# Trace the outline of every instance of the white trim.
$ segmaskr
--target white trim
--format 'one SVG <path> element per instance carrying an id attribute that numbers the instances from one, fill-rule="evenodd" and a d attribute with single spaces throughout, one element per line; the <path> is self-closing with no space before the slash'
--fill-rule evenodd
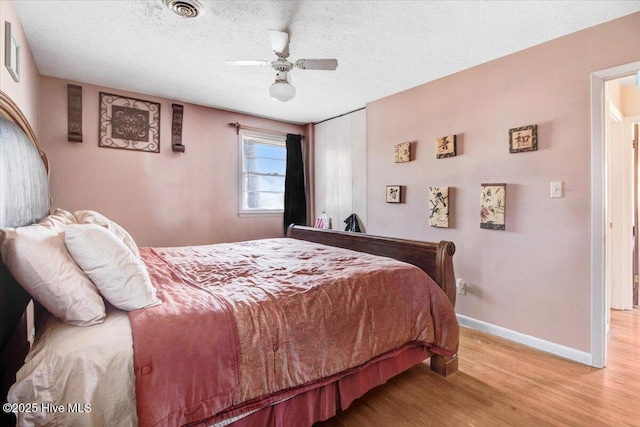
<path id="1" fill-rule="evenodd" d="M 604 367 L 606 363 L 606 334 L 604 330 L 606 322 L 606 314 L 604 308 L 606 304 L 605 292 L 604 261 L 605 229 L 604 200 L 604 188 L 605 184 L 604 173 L 604 130 L 602 125 L 604 114 L 604 80 L 594 73 L 591 77 L 591 291 L 592 295 L 591 318 L 591 343 L 592 363 L 597 367 Z"/>
<path id="2" fill-rule="evenodd" d="M 592 365 L 592 354 L 544 340 L 505 328 L 479 320 L 459 314 L 456 314 L 457 318 L 460 325 L 493 335 L 515 342 L 580 363 L 588 365 Z"/>
<path id="3" fill-rule="evenodd" d="M 277 217 L 277 216 L 281 217 L 283 216 L 283 212 L 282 210 L 274 211 L 264 210 L 260 210 L 246 211 L 246 210 L 242 212 L 237 213 L 239 217 Z"/>
<path id="4" fill-rule="evenodd" d="M 606 344 L 607 330 L 606 317 L 608 301 L 606 297 L 605 278 L 605 255 L 604 251 L 605 221 L 604 211 L 605 205 L 605 167 L 603 123 L 604 111 L 604 81 L 617 78 L 634 73 L 640 68 L 640 61 L 599 71 L 591 74 L 591 289 L 592 293 L 591 324 L 591 365 L 600 368 L 606 366 Z"/>

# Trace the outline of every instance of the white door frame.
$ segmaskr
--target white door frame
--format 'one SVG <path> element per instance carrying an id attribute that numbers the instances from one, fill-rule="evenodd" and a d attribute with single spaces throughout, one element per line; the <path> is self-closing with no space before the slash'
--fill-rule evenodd
<path id="1" fill-rule="evenodd" d="M 605 204 L 605 173 L 606 169 L 604 151 L 604 82 L 637 72 L 640 68 L 640 61 L 596 72 L 591 74 L 591 283 L 592 297 L 591 320 L 591 365 L 600 368 L 606 366 L 607 339 L 606 326 L 608 307 L 608 301 L 605 284 Z"/>

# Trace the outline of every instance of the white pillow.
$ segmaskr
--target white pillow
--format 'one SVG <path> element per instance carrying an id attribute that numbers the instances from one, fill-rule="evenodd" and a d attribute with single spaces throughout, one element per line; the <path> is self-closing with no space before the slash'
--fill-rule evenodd
<path id="1" fill-rule="evenodd" d="M 74 261 L 65 247 L 63 233 L 57 230 L 57 226 L 45 219 L 41 224 L 0 230 L 0 250 L 4 263 L 9 271 L 20 285 L 49 311 L 63 322 L 74 325 L 85 326 L 101 323 L 105 317 L 105 308 L 103 300 L 95 287 Z"/>
<path id="2" fill-rule="evenodd" d="M 96 286 L 104 298 L 117 308 L 127 311 L 148 307 L 160 304 L 144 263 L 133 255 L 129 248 L 111 232 L 99 225 L 93 224 L 71 224 L 65 228 L 65 243 L 69 251 L 77 263 Z"/>
<path id="3" fill-rule="evenodd" d="M 140 260 L 140 255 L 138 247 L 131 235 L 121 226 L 98 212 L 91 210 L 80 210 L 73 213 L 73 214 L 78 224 L 97 224 L 107 229 L 116 235 L 133 253 Z"/>

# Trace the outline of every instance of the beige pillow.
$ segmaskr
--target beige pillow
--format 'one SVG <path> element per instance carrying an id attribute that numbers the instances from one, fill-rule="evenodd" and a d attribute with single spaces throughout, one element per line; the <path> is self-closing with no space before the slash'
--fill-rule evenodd
<path id="1" fill-rule="evenodd" d="M 97 224 L 109 230 L 114 234 L 132 251 L 136 258 L 140 259 L 140 255 L 138 247 L 130 234 L 121 226 L 98 212 L 90 210 L 81 210 L 79 211 L 75 211 L 73 215 L 76 219 L 78 224 Z"/>
<path id="2" fill-rule="evenodd" d="M 146 267 L 140 259 L 136 258 L 126 245 L 112 233 L 100 225 L 92 224 L 67 225 L 65 232 L 65 243 L 69 251 L 77 263 L 92 281 L 106 300 L 116 307 L 128 311 L 153 306 L 160 303 L 156 296 L 156 291 L 152 284 Z"/>
<path id="3" fill-rule="evenodd" d="M 71 224 L 76 224 L 77 221 L 73 214 L 65 210 L 57 208 L 54 213 L 49 215 L 41 220 L 40 223 L 59 232 L 63 232 L 66 225 Z"/>
<path id="4" fill-rule="evenodd" d="M 63 232 L 57 230 L 55 226 L 46 217 L 41 224 L 0 230 L 0 251 L 6 267 L 21 286 L 50 312 L 64 322 L 72 325 L 85 326 L 101 323 L 105 317 L 105 309 L 104 302 L 95 287 L 74 261 L 65 246 Z"/>

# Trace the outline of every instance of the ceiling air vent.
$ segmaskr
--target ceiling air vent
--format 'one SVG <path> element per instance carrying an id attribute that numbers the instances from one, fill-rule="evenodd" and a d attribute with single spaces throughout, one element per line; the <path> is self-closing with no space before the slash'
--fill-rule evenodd
<path id="1" fill-rule="evenodd" d="M 164 4 L 171 10 L 178 15 L 185 18 L 196 18 L 204 13 L 204 9 L 201 3 L 197 0 L 163 0 Z"/>

